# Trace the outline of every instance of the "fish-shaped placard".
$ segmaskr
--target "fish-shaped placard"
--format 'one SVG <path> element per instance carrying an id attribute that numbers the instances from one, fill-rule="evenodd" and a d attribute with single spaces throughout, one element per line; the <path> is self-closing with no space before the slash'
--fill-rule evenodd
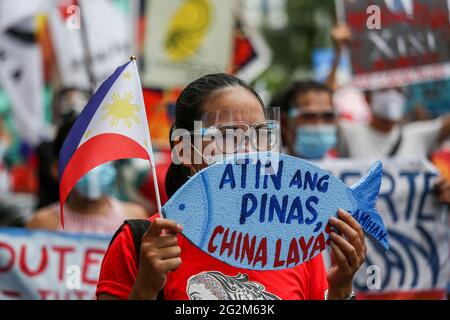
<path id="1" fill-rule="evenodd" d="M 387 251 L 389 247 L 388 235 L 381 217 L 375 209 L 375 202 L 380 189 L 382 174 L 382 164 L 378 160 L 368 173 L 355 186 L 349 187 L 326 171 L 305 160 L 283 154 L 273 154 L 269 157 L 256 153 L 251 153 L 232 158 L 205 168 L 194 176 L 174 194 L 162 209 L 164 217 L 177 221 L 184 227 L 183 234 L 195 245 L 203 251 L 216 258 L 235 267 L 257 270 L 273 270 L 293 267 L 311 259 L 323 251 L 328 243 L 331 226 L 328 222 L 331 217 L 336 215 L 339 208 L 346 210 L 360 223 L 366 233 L 371 234 Z"/>

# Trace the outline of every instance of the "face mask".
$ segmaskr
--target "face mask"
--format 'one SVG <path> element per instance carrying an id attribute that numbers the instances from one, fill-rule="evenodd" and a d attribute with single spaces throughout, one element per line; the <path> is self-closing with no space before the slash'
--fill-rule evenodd
<path id="1" fill-rule="evenodd" d="M 117 173 L 115 167 L 111 163 L 107 163 L 99 166 L 95 168 L 90 171 L 79 180 L 75 186 L 76 191 L 84 197 L 90 200 L 97 200 L 104 196 L 112 193 Z"/>
<path id="2" fill-rule="evenodd" d="M 65 99 L 61 102 L 60 109 L 61 114 L 67 114 L 71 112 L 75 112 L 77 114 L 81 113 L 88 101 L 84 95 L 80 93 L 78 93 L 70 97 Z"/>
<path id="3" fill-rule="evenodd" d="M 372 97 L 372 109 L 373 113 L 379 117 L 393 122 L 397 122 L 401 121 L 404 115 L 406 100 L 403 94 L 395 90 L 391 89 L 386 91 L 375 92 Z"/>
<path id="4" fill-rule="evenodd" d="M 311 126 L 302 126 L 297 128 L 294 148 L 296 153 L 301 156 L 307 159 L 319 159 L 323 158 L 327 151 L 336 145 L 336 129 L 334 125 L 325 125 L 315 126 L 309 125 Z"/>

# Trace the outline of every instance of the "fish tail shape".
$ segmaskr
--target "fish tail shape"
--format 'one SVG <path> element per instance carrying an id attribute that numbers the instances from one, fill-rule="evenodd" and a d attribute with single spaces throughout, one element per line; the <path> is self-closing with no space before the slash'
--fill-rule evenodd
<path id="1" fill-rule="evenodd" d="M 358 208 L 356 212 L 352 213 L 352 215 L 360 224 L 365 232 L 373 237 L 379 244 L 383 246 L 385 250 L 389 250 L 389 237 L 381 216 L 377 211 L 375 205 L 380 188 L 382 179 L 382 165 L 381 161 L 377 161 L 371 168 L 367 174 L 359 181 L 350 188 L 352 191 L 353 195 L 358 203 Z"/>

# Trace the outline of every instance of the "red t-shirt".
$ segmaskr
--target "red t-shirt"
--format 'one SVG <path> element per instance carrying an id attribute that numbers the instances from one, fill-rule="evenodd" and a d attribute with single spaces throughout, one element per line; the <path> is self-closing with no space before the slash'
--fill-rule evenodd
<path id="1" fill-rule="evenodd" d="M 164 299 L 168 300 L 207 299 L 258 299 L 267 300 L 278 299 L 301 300 L 323 300 L 325 291 L 327 287 L 326 271 L 321 254 L 311 260 L 293 268 L 270 271 L 256 271 L 232 267 L 208 255 L 193 245 L 190 241 L 180 234 L 178 238 L 181 251 L 182 264 L 178 269 L 168 274 L 167 281 L 164 291 Z M 96 295 L 107 294 L 122 299 L 128 299 L 136 278 L 138 269 L 135 249 L 131 229 L 126 224 L 107 250 L 102 263 Z"/>

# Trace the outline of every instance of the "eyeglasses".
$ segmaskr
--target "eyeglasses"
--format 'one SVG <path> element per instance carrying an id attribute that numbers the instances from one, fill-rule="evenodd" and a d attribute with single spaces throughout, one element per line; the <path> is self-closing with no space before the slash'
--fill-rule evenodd
<path id="1" fill-rule="evenodd" d="M 317 121 L 322 120 L 326 122 L 332 122 L 336 119 L 337 115 L 335 111 L 315 112 L 301 111 L 296 108 L 292 109 L 289 113 L 289 117 L 296 120 L 311 121 Z"/>
<path id="2" fill-rule="evenodd" d="M 214 125 L 207 128 L 202 128 L 198 131 L 191 131 L 190 134 L 202 137 L 203 141 L 210 141 L 215 143 L 216 151 L 223 154 L 230 154 L 251 151 L 278 151 L 279 145 L 280 126 L 279 121 L 271 120 L 266 120 L 252 124 L 242 121 L 236 121 Z"/>
<path id="3" fill-rule="evenodd" d="M 180 138 L 189 144 L 182 143 L 183 149 L 189 147 L 183 154 L 188 154 L 192 147 L 196 153 L 200 153 L 204 159 L 213 156 L 227 155 L 251 152 L 270 152 L 279 153 L 281 147 L 280 118 L 279 107 L 273 107 L 260 109 L 252 108 L 242 108 L 238 109 L 230 108 L 207 112 L 202 115 L 200 121 L 194 121 L 193 131 L 188 131 L 181 129 L 174 129 L 171 137 L 172 141 L 177 141 L 181 142 Z"/>

